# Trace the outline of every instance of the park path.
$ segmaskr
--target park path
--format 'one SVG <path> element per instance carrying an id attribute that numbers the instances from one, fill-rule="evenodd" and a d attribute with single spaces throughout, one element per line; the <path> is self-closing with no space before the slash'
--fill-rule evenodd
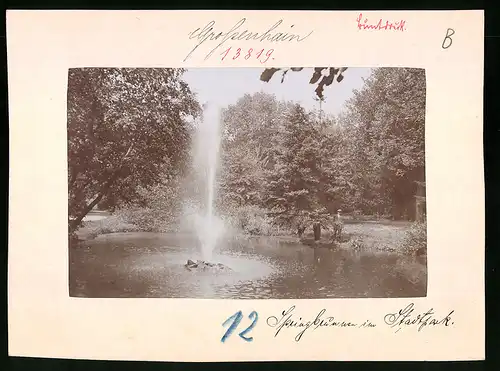
<path id="1" fill-rule="evenodd" d="M 83 218 L 83 221 L 95 221 L 102 220 L 107 218 L 112 214 L 108 211 L 92 210 Z"/>

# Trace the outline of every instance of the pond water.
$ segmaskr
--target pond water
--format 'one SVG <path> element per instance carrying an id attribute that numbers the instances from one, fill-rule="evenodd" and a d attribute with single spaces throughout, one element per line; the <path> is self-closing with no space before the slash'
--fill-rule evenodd
<path id="1" fill-rule="evenodd" d="M 426 263 L 415 258 L 406 258 L 394 253 L 355 252 L 344 250 L 313 249 L 296 241 L 269 237 L 259 237 L 242 240 L 232 240 L 222 241 L 212 260 L 230 266 L 233 272 L 216 274 L 208 272 L 196 272 L 187 270 L 184 265 L 188 259 L 201 259 L 195 239 L 191 236 L 155 233 L 117 233 L 102 236 L 70 248 L 70 296 L 82 297 L 118 298 L 127 297 L 262 299 L 354 298 L 359 297 L 425 297 L 427 284 L 425 269 Z"/>

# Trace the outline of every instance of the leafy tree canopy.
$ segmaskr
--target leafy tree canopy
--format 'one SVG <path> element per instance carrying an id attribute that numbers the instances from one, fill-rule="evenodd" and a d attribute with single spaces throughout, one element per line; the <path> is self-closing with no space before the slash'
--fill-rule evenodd
<path id="1" fill-rule="evenodd" d="M 85 68 L 69 70 L 68 93 L 68 171 L 70 230 L 74 230 L 89 211 L 97 204 L 110 195 L 115 201 L 120 199 L 127 200 L 137 194 L 136 190 L 138 186 L 146 187 L 159 181 L 160 170 L 166 167 L 174 168 L 185 160 L 187 144 L 189 140 L 189 116 L 197 116 L 200 112 L 200 108 L 188 86 L 182 79 L 183 70 L 158 68 L 145 69 L 131 68 Z"/>

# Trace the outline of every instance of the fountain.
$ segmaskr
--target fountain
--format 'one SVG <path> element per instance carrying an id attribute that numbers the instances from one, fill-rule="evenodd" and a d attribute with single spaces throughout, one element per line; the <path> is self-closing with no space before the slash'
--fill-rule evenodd
<path id="1" fill-rule="evenodd" d="M 220 140 L 220 108 L 213 104 L 207 103 L 203 105 L 203 120 L 197 125 L 197 129 L 193 144 L 193 169 L 195 173 L 198 195 L 201 200 L 202 208 L 194 216 L 194 226 L 201 250 L 202 260 L 193 261 L 189 259 L 185 266 L 190 270 L 228 270 L 230 269 L 219 263 L 215 264 L 210 262 L 213 258 L 213 252 L 220 237 L 224 230 L 223 222 L 215 215 L 214 206 L 216 194 L 216 179 L 219 156 Z"/>

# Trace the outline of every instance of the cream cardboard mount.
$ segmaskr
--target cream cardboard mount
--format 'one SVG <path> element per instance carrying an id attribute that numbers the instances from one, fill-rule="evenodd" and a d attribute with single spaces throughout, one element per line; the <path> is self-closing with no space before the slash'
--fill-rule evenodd
<path id="1" fill-rule="evenodd" d="M 222 11 L 7 11 L 7 20 L 10 132 L 9 295 L 9 354 L 15 356 L 122 360 L 197 361 L 342 360 L 473 360 L 484 359 L 484 198 L 482 146 L 483 50 L 483 11 L 368 12 Z M 322 66 L 347 66 L 353 70 L 357 68 L 398 67 L 425 69 L 425 166 L 427 233 L 427 284 L 424 296 L 349 298 L 332 296 L 307 299 L 299 296 L 283 299 L 217 299 L 157 297 L 77 297 L 70 295 L 68 278 L 71 274 L 68 236 L 68 140 L 69 70 L 82 67 L 137 68 L 259 68 L 291 68 Z M 214 93 L 228 82 L 213 80 Z"/>

